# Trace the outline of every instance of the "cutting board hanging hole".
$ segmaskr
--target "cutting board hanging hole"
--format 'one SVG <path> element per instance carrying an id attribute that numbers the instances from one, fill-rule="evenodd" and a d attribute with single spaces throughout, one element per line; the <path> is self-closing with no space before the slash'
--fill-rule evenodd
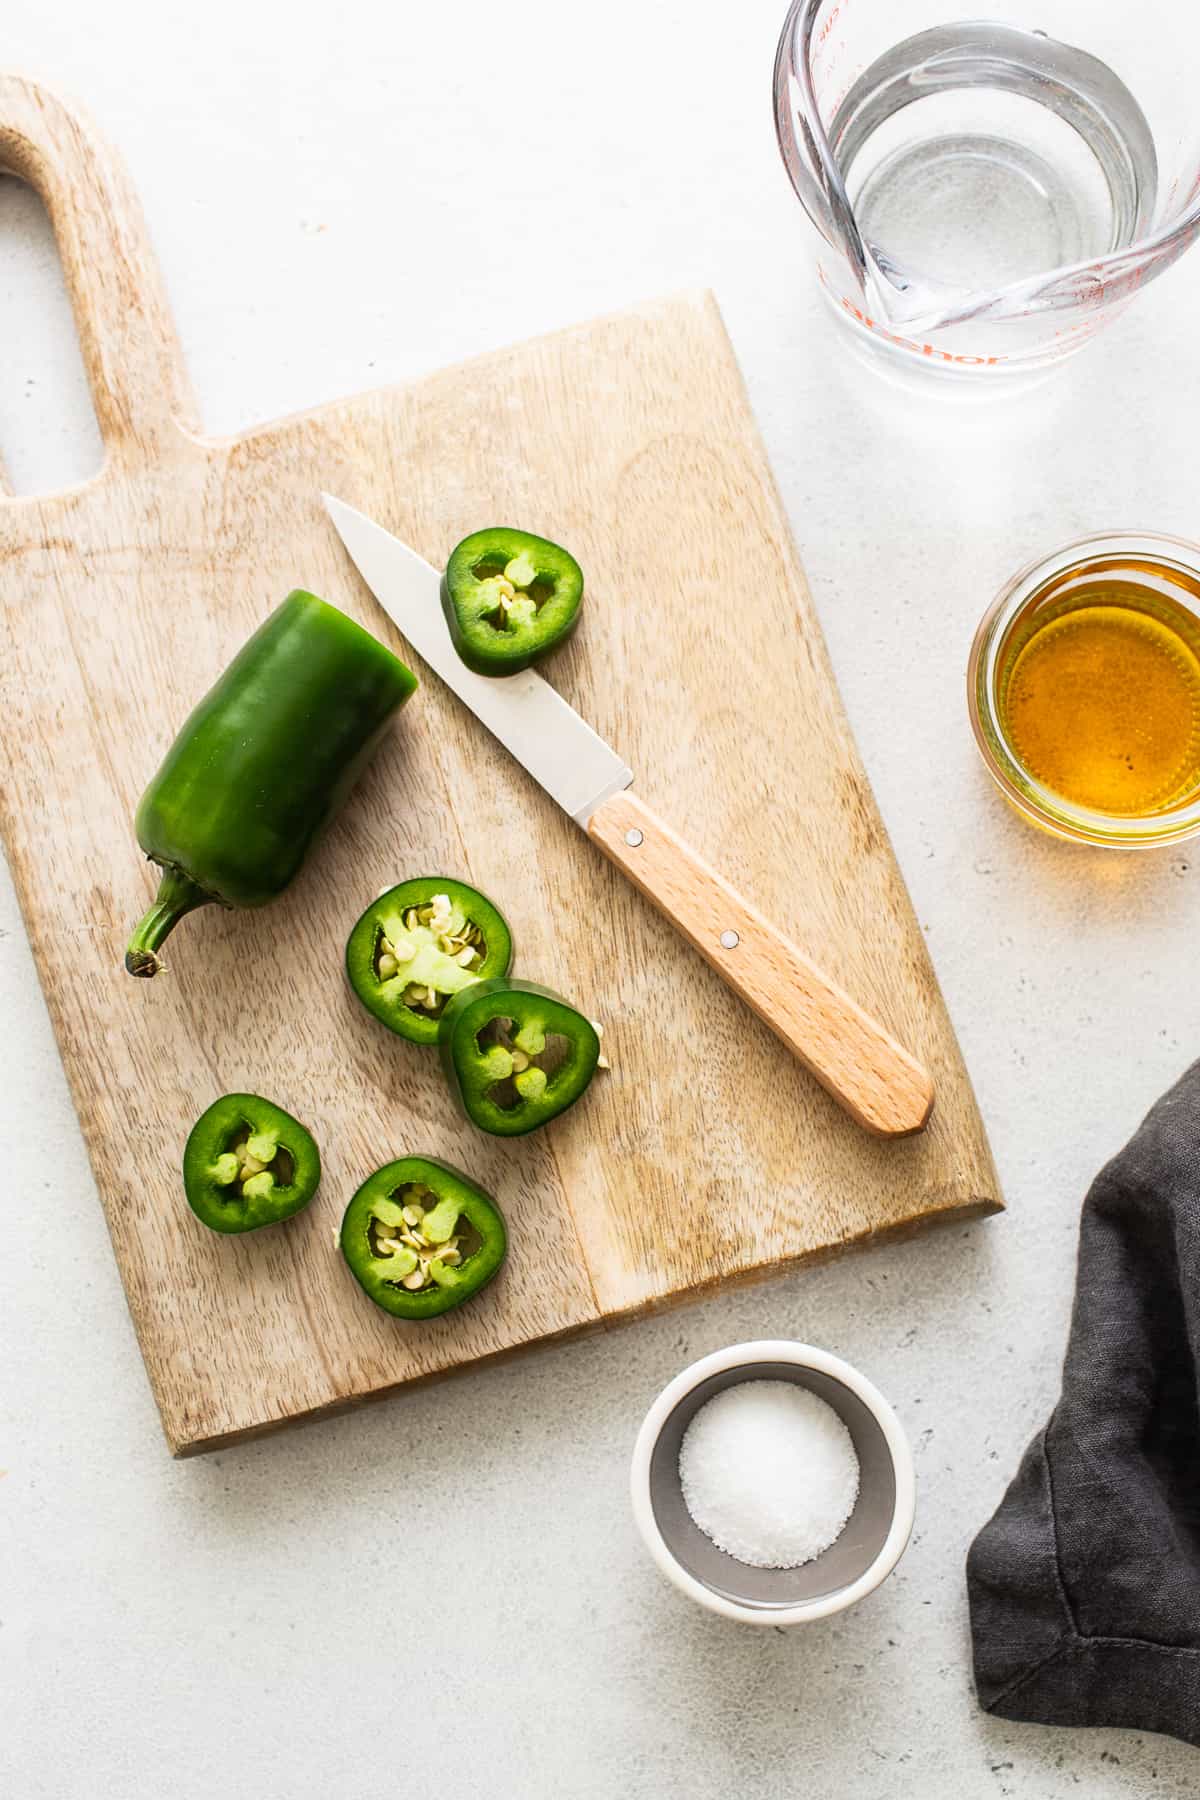
<path id="1" fill-rule="evenodd" d="M 83 483 L 97 473 L 103 460 L 103 449 L 54 234 L 41 199 L 25 182 L 6 176 L 0 179 L 0 257 L 7 277 L 0 287 L 0 478 L 0 492 L 24 495 L 46 494 Z"/>
<path id="2" fill-rule="evenodd" d="M 156 468 L 178 448 L 178 437 L 199 430 L 195 402 L 140 206 L 121 162 L 83 112 L 21 76 L 0 73 L 0 171 L 26 181 L 42 200 L 57 243 L 63 288 L 70 301 L 80 353 L 105 454 L 100 472 L 107 482 L 136 469 Z"/>

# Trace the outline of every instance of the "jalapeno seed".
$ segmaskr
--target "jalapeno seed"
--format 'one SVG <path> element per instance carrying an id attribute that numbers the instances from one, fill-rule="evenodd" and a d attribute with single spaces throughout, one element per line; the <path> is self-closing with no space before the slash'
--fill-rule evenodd
<path id="1" fill-rule="evenodd" d="M 387 982 L 404 973 L 406 984 L 401 995 L 404 1004 L 436 1019 L 450 994 L 469 984 L 463 975 L 483 957 L 484 933 L 452 905 L 448 895 L 438 893 L 427 903 L 407 909 L 401 923 L 389 918 L 379 934 L 375 966 L 380 982 Z"/>
<path id="2" fill-rule="evenodd" d="M 470 1226 L 460 1233 L 461 1214 L 458 1202 L 452 1197 L 439 1199 L 427 1185 L 412 1181 L 398 1190 L 394 1198 L 376 1198 L 371 1201 L 368 1235 L 371 1254 L 386 1264 L 381 1272 L 384 1281 L 398 1281 L 407 1291 L 416 1292 L 438 1285 L 436 1264 L 449 1268 L 462 1262 L 461 1242 L 470 1236 Z"/>
<path id="3" fill-rule="evenodd" d="M 521 1099 L 539 1099 L 546 1091 L 550 1077 L 570 1050 L 564 1037 L 546 1033 L 535 1020 L 524 1021 L 518 1028 L 515 1020 L 499 1016 L 492 1019 L 478 1035 L 477 1042 L 482 1055 L 482 1069 L 491 1079 L 487 1097 L 504 1110 L 511 1110 Z"/>
<path id="4" fill-rule="evenodd" d="M 266 1198 L 275 1187 L 276 1165 L 279 1154 L 278 1139 L 267 1133 L 245 1133 L 216 1158 L 210 1170 L 212 1178 L 219 1186 L 232 1188 L 236 1183 L 244 1199 Z"/>

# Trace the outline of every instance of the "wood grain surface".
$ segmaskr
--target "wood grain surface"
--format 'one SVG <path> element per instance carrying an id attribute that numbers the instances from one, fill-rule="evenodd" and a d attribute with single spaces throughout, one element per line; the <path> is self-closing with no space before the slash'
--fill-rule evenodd
<path id="1" fill-rule="evenodd" d="M 202 438 L 138 208 L 118 164 L 79 115 L 20 79 L 0 77 L 0 162 L 42 192 L 57 231 L 107 455 L 89 484 L 39 499 L 0 498 L 0 803 L 6 848 L 170 1448 L 188 1454 L 465 1365 L 920 1222 L 995 1209 L 998 1190 L 982 1126 L 927 954 L 841 711 L 801 571 L 716 307 L 708 295 L 679 297 L 220 442 Z M 279 904 L 254 915 L 205 911 L 184 922 L 169 944 L 169 974 L 141 983 L 122 973 L 123 941 L 154 887 L 131 832 L 137 798 L 189 707 L 288 588 L 305 585 L 345 608 L 421 670 L 356 577 L 319 502 L 325 488 L 383 521 L 435 563 L 481 522 L 510 521 L 570 545 L 589 574 L 583 626 L 549 670 L 556 685 L 635 766 L 640 793 L 931 1070 L 938 1101 L 925 1132 L 897 1143 L 867 1136 L 430 675 L 301 878 Z M 372 893 L 427 871 L 459 876 L 489 892 L 514 924 L 520 973 L 550 983 L 603 1023 L 612 1071 L 552 1130 L 514 1144 L 484 1138 L 456 1117 L 433 1056 L 390 1036 L 354 1004 L 340 973 L 345 934 Z M 478 1303 L 428 1325 L 406 1328 L 369 1305 L 331 1245 L 345 1202 L 367 1171 L 409 1151 L 456 1160 L 498 1196 L 511 1222 L 508 1266 Z M 282 1226 L 231 1240 L 206 1232 L 183 1203 L 178 1162 L 190 1122 L 228 1090 L 262 1091 L 315 1129 L 326 1171 L 313 1207 Z"/>
<path id="2" fill-rule="evenodd" d="M 590 817 L 586 832 L 800 1060 L 861 1126 L 882 1136 L 904 1136 L 924 1128 L 935 1097 L 928 1072 L 712 868 L 636 795 L 626 790 L 603 803 Z"/>

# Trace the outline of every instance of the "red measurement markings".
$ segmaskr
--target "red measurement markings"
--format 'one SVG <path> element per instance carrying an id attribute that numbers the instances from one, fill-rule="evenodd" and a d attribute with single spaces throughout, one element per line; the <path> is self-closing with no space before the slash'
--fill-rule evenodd
<path id="1" fill-rule="evenodd" d="M 832 31 L 836 22 L 850 6 L 852 0 L 836 0 L 832 7 L 822 20 L 816 38 L 816 43 L 819 50 Z"/>
<path id="2" fill-rule="evenodd" d="M 963 366 L 992 366 L 1011 360 L 1005 356 L 981 356 L 956 353 L 914 340 L 892 331 L 871 317 L 844 295 L 839 295 L 830 283 L 822 267 L 818 262 L 817 269 L 819 278 L 833 299 L 858 322 L 883 340 L 932 359 Z"/>

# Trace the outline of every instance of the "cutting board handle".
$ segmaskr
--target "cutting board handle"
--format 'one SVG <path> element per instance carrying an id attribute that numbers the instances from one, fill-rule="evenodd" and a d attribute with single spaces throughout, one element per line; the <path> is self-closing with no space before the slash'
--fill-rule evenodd
<path id="1" fill-rule="evenodd" d="M 54 230 L 100 430 L 110 457 L 124 463 L 153 461 L 164 436 L 178 428 L 196 430 L 194 399 L 140 207 L 121 161 L 81 113 L 38 84 L 15 74 L 0 73 L 0 169 L 26 181 L 42 198 Z"/>

